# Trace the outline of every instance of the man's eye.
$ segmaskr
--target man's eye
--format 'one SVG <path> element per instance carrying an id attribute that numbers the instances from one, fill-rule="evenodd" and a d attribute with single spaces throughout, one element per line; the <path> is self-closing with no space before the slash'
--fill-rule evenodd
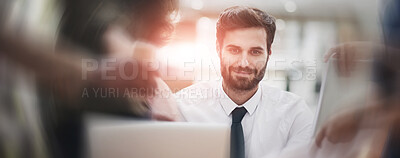
<path id="1" fill-rule="evenodd" d="M 233 53 L 239 53 L 239 49 L 235 48 L 231 48 L 227 50 L 230 52 Z"/>
<path id="2" fill-rule="evenodd" d="M 252 49 L 251 54 L 255 55 L 259 55 L 263 53 L 262 52 L 258 50 L 253 50 Z"/>

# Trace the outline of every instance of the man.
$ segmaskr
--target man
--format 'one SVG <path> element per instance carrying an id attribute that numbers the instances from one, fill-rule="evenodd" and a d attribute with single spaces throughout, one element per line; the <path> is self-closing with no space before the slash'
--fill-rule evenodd
<path id="1" fill-rule="evenodd" d="M 260 82 L 263 78 L 269 58 L 272 52 L 271 47 L 274 38 L 275 30 L 275 19 L 267 13 L 255 8 L 243 7 L 236 6 L 226 9 L 219 17 L 217 24 L 217 51 L 221 61 L 221 71 L 223 80 L 219 82 L 206 82 L 196 84 L 182 90 L 176 94 L 178 106 L 184 120 L 191 122 L 209 122 L 216 123 L 231 124 L 231 157 L 245 157 L 250 158 L 273 157 L 280 153 L 283 149 L 307 142 L 311 136 L 313 115 L 307 106 L 304 100 L 294 94 L 270 87 Z"/>

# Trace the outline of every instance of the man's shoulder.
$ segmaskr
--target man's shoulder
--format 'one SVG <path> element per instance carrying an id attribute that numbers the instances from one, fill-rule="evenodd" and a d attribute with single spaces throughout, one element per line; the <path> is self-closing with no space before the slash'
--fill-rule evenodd
<path id="1" fill-rule="evenodd" d="M 260 83 L 261 87 L 262 85 L 263 94 L 263 98 L 265 98 L 267 102 L 269 102 L 274 105 L 272 106 L 286 108 L 300 107 L 307 108 L 303 106 L 306 105 L 306 104 L 303 98 L 302 98 L 296 94 L 274 87 L 270 86 L 265 83 Z"/>
<path id="2" fill-rule="evenodd" d="M 293 100 L 301 100 L 302 98 L 296 94 L 274 87 L 270 86 L 267 84 L 263 82 L 260 83 L 260 84 L 262 88 L 263 92 L 263 96 L 270 96 L 270 98 L 272 98 L 278 101 L 279 100 L 284 99 L 286 99 L 282 101 L 288 100 L 286 101 Z"/>
<path id="3" fill-rule="evenodd" d="M 293 93 L 274 87 L 269 86 L 265 84 L 262 84 L 263 94 L 263 101 L 265 105 L 261 108 L 267 111 L 274 111 L 274 113 L 279 115 L 286 116 L 290 116 L 284 118 L 290 120 L 290 118 L 295 119 L 295 115 L 296 116 L 301 113 L 301 114 L 308 115 L 312 115 L 311 109 L 309 107 L 304 99 L 297 95 Z"/>

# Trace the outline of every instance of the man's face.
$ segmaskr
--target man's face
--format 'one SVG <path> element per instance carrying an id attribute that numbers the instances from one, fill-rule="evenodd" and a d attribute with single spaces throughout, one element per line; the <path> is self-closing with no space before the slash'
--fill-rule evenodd
<path id="1" fill-rule="evenodd" d="M 266 32 L 263 28 L 259 27 L 252 28 L 237 29 L 225 32 L 225 37 L 223 41 L 219 55 L 221 59 L 221 70 L 222 76 L 226 85 L 230 88 L 238 90 L 251 90 L 255 88 L 264 76 L 267 62 L 269 57 L 269 54 L 267 48 L 267 42 L 266 40 L 267 36 Z"/>

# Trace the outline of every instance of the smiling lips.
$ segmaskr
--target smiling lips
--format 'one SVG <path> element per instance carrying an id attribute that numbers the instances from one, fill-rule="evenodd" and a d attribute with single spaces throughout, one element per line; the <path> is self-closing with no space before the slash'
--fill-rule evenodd
<path id="1" fill-rule="evenodd" d="M 251 74 L 253 72 L 245 71 L 238 71 L 232 70 L 236 73 L 241 74 Z"/>
<path id="2" fill-rule="evenodd" d="M 238 70 L 231 70 L 238 76 L 247 77 L 251 75 L 252 73 L 252 71 Z"/>
<path id="3" fill-rule="evenodd" d="M 247 77 L 251 75 L 251 74 L 255 72 L 254 69 L 248 68 L 249 67 L 244 68 L 240 67 L 231 67 L 230 70 L 231 68 L 231 72 L 233 72 L 238 76 Z"/>

